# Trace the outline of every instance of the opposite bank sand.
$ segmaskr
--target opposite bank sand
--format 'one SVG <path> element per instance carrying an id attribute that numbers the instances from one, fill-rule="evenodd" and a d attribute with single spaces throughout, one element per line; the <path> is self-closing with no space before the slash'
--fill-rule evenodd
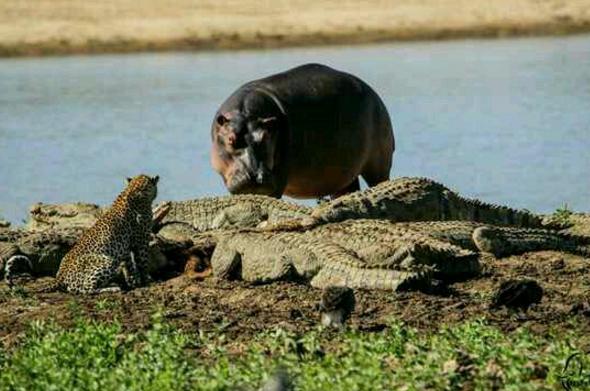
<path id="1" fill-rule="evenodd" d="M 590 0 L 407 0 L 391 1 L 369 0 L 365 1 L 349 0 L 280 0 L 268 1 L 236 0 L 224 1 L 204 0 L 200 1 L 182 0 L 161 1 L 151 0 L 107 0 L 92 2 L 77 0 L 1 0 L 0 5 L 0 56 L 109 52 L 126 52 L 150 50 L 181 50 L 227 48 L 273 47 L 303 45 L 374 42 L 391 40 L 434 39 L 462 37 L 487 37 L 513 35 L 563 34 L 590 31 Z"/>

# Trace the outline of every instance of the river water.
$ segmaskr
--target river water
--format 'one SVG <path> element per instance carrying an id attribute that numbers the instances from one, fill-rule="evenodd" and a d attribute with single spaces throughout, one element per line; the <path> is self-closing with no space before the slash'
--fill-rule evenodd
<path id="1" fill-rule="evenodd" d="M 143 54 L 11 59 L 0 59 L 0 215 L 18 224 L 26 215 L 28 206 L 36 201 L 53 202 L 85 201 L 108 205 L 124 186 L 124 178 L 141 172 L 161 175 L 159 200 L 226 194 L 222 182 L 209 166 L 209 126 L 219 104 L 243 82 L 308 62 L 319 62 L 356 74 L 373 86 L 383 99 L 393 119 L 397 144 L 392 175 L 430 176 L 465 195 L 540 212 L 550 212 L 566 203 L 574 210 L 590 211 L 590 35 L 574 37 L 381 44 L 368 46 L 308 48 L 257 51 Z"/>

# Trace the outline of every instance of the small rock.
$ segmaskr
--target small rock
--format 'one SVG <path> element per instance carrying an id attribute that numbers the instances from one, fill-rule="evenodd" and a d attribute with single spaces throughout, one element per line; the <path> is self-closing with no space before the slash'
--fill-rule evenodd
<path id="1" fill-rule="evenodd" d="M 342 328 L 354 309 L 355 303 L 355 299 L 354 292 L 351 288 L 338 286 L 329 286 L 323 290 L 319 306 L 321 314 L 321 322 L 324 326 L 331 327 Z"/>
<path id="2" fill-rule="evenodd" d="M 553 270 L 561 270 L 565 268 L 565 261 L 563 258 L 560 258 L 553 260 L 550 265 Z"/>
<path id="3" fill-rule="evenodd" d="M 295 320 L 295 319 L 299 319 L 303 317 L 303 314 L 301 310 L 297 309 L 291 309 L 290 312 L 290 319 Z"/>
<path id="4" fill-rule="evenodd" d="M 588 317 L 590 317 L 590 305 L 587 301 L 584 301 L 573 304 L 569 312 L 570 314 L 575 315 L 582 315 Z"/>
<path id="5" fill-rule="evenodd" d="M 282 369 L 279 369 L 270 377 L 260 390 L 261 391 L 285 391 L 292 390 L 292 385 L 290 380 L 286 371 Z"/>
<path id="6" fill-rule="evenodd" d="M 450 296 L 451 290 L 448 285 L 444 281 L 435 279 L 429 279 L 419 290 L 423 293 L 436 296 Z"/>
<path id="7" fill-rule="evenodd" d="M 547 376 L 549 372 L 549 368 L 544 364 L 535 362 L 528 361 L 524 366 L 524 368 L 528 369 L 531 373 L 533 378 L 538 379 L 546 379 Z"/>
<path id="8" fill-rule="evenodd" d="M 492 299 L 492 307 L 504 306 L 510 308 L 520 308 L 526 310 L 533 304 L 541 301 L 543 294 L 543 289 L 535 280 L 529 279 L 522 279 L 520 280 L 507 280 L 500 284 Z"/>

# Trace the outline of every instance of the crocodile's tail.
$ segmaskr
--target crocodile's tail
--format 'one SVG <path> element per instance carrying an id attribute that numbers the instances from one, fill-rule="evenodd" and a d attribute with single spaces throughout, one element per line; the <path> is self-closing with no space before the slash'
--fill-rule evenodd
<path id="1" fill-rule="evenodd" d="M 326 204 L 317 207 L 311 212 L 311 217 L 322 222 L 335 222 L 355 218 L 385 219 L 398 222 L 405 221 L 443 221 L 458 220 L 479 222 L 489 224 L 537 228 L 543 227 L 542 218 L 526 210 L 519 210 L 487 203 L 474 199 L 465 198 L 440 183 L 427 178 L 404 177 L 391 181 L 385 181 L 373 187 L 342 196 Z"/>
<path id="2" fill-rule="evenodd" d="M 307 217 L 286 219 L 275 222 L 274 223 L 264 222 L 258 225 L 253 231 L 269 231 L 273 232 L 280 231 L 286 232 L 291 231 L 305 231 L 310 229 L 321 223 L 321 220 L 314 218 L 310 216 L 305 216 Z"/>
<path id="3" fill-rule="evenodd" d="M 374 289 L 378 289 L 394 291 L 402 291 L 416 289 L 424 285 L 432 276 L 432 271 L 428 269 L 421 271 L 407 271 L 384 269 L 370 269 L 343 264 L 328 264 L 322 267 L 318 274 L 313 277 L 310 282 L 312 287 L 323 289 L 329 286 L 345 286 L 351 288 Z"/>
<path id="4" fill-rule="evenodd" d="M 553 228 L 545 225 L 544 226 L 542 217 L 534 214 L 526 210 L 519 210 L 504 206 L 487 203 L 476 199 L 463 198 L 453 191 L 446 190 L 443 197 L 447 204 L 443 209 L 443 220 L 464 220 L 478 222 L 486 224 L 503 225 L 527 228 Z"/>
<path id="5" fill-rule="evenodd" d="M 524 252 L 550 250 L 567 252 L 585 257 L 590 258 L 590 237 L 569 234 L 540 229 L 521 229 L 483 226 L 475 229 L 472 236 L 474 242 L 477 248 L 481 251 L 491 253 L 497 257 L 502 257 L 524 253 Z"/>

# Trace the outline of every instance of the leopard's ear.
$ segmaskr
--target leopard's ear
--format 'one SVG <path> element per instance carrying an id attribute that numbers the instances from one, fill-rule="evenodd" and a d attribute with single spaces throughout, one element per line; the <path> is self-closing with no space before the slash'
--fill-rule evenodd
<path id="1" fill-rule="evenodd" d="M 152 178 L 152 182 L 155 184 L 157 184 L 159 180 L 159 176 L 157 175 Z"/>
<path id="2" fill-rule="evenodd" d="M 131 177 L 127 177 L 126 180 L 126 184 L 127 184 L 131 183 L 132 179 Z"/>

